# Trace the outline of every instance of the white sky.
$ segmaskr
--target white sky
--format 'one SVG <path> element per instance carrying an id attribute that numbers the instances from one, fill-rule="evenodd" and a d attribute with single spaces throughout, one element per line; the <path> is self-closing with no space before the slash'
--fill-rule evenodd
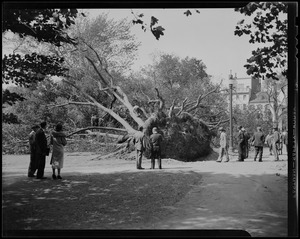
<path id="1" fill-rule="evenodd" d="M 196 13 L 194 9 L 188 9 L 132 9 L 136 15 L 143 13 L 145 22 L 149 25 L 151 16 L 155 16 L 159 20 L 158 24 L 165 28 L 164 35 L 157 41 L 150 31 L 143 32 L 140 24 L 134 25 L 132 31 L 141 43 L 139 50 L 139 57 L 132 69 L 139 69 L 140 66 L 148 64 L 152 62 L 151 54 L 157 52 L 172 53 L 182 58 L 189 57 L 194 57 L 202 61 L 207 66 L 207 73 L 213 76 L 213 81 L 218 82 L 222 79 L 227 80 L 231 69 L 233 74 L 237 73 L 237 78 L 249 77 L 246 73 L 246 69 L 242 66 L 247 63 L 245 60 L 251 56 L 251 51 L 258 47 L 249 43 L 249 36 L 243 36 L 239 37 L 234 34 L 235 27 L 238 21 L 246 17 L 230 8 L 217 9 L 215 8 L 209 9 L 198 9 L 200 14 Z M 103 12 L 108 13 L 108 17 L 116 20 L 124 18 L 131 20 L 135 19 L 131 13 L 131 9 L 91 9 L 87 11 L 94 17 Z M 187 17 L 183 14 L 186 10 L 190 10 L 193 14 Z"/>
<path id="2" fill-rule="evenodd" d="M 187 9 L 133 9 L 136 15 L 143 13 L 145 21 L 149 27 L 151 15 L 155 17 L 159 20 L 157 25 L 160 25 L 165 28 L 164 34 L 158 41 L 150 31 L 144 32 L 141 28 L 141 24 L 133 25 L 132 32 L 136 37 L 137 41 L 141 42 L 138 53 L 138 59 L 135 63 L 132 69 L 137 71 L 142 66 L 152 63 L 153 54 L 161 52 L 173 54 L 181 58 L 190 57 L 194 57 L 202 61 L 206 65 L 208 74 L 212 76 L 213 82 L 218 83 L 222 78 L 226 84 L 231 69 L 234 76 L 236 72 L 238 78 L 250 77 L 246 73 L 246 68 L 242 67 L 247 63 L 246 60 L 251 56 L 251 52 L 260 45 L 249 44 L 249 35 L 239 37 L 234 34 L 235 27 L 238 21 L 247 17 L 237 12 L 232 8 L 226 8 L 216 9 L 218 8 L 204 9 L 198 8 L 200 14 L 196 13 L 194 9 L 189 8 Z M 135 19 L 131 12 L 132 9 L 113 9 L 81 9 L 80 11 L 88 12 L 91 18 L 104 13 L 108 13 L 108 17 L 117 20 L 127 18 L 129 22 Z M 188 17 L 183 13 L 188 9 L 193 13 Z M 10 51 L 9 46 L 2 52 Z"/>

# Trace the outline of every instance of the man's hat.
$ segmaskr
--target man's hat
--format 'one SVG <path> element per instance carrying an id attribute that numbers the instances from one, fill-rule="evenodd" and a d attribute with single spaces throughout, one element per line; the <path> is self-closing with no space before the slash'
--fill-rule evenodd
<path id="1" fill-rule="evenodd" d="M 157 132 L 157 127 L 153 127 L 152 132 Z"/>
<path id="2" fill-rule="evenodd" d="M 223 131 L 224 129 L 225 128 L 221 127 L 220 126 L 219 131 Z"/>

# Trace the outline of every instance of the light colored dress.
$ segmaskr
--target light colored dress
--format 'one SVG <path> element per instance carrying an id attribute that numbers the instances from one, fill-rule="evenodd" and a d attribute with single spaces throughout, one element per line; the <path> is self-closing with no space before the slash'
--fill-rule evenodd
<path id="1" fill-rule="evenodd" d="M 63 168 L 64 158 L 64 147 L 67 143 L 66 139 L 66 135 L 62 132 L 60 132 L 54 131 L 53 133 L 52 131 L 51 140 L 50 142 L 53 146 L 52 155 L 50 163 L 51 164 L 53 169 L 59 169 Z"/>

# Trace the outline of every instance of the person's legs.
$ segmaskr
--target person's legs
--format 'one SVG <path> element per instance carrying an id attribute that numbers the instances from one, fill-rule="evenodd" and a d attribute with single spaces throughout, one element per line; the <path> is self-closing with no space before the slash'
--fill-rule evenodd
<path id="1" fill-rule="evenodd" d="M 142 169 L 141 165 L 142 163 L 142 151 L 141 150 L 137 150 L 137 169 Z"/>
<path id="2" fill-rule="evenodd" d="M 53 171 L 52 178 L 55 179 L 57 178 L 55 172 L 55 168 L 52 167 L 52 173 Z"/>
<path id="3" fill-rule="evenodd" d="M 38 179 L 43 178 L 44 174 L 45 163 L 46 157 L 45 155 L 39 154 L 38 157 L 38 164 L 37 177 Z"/>
<path id="4" fill-rule="evenodd" d="M 280 160 L 279 159 L 279 157 L 276 145 L 274 142 L 272 146 L 274 155 L 275 162 L 276 161 Z"/>
<path id="5" fill-rule="evenodd" d="M 217 162 L 221 162 L 223 158 L 224 153 L 224 149 L 222 146 L 220 149 L 219 156 L 217 160 Z"/>
<path id="6" fill-rule="evenodd" d="M 256 159 L 259 153 L 259 147 L 257 146 L 255 146 L 255 152 L 254 161 L 256 161 Z"/>
<path id="7" fill-rule="evenodd" d="M 152 156 L 151 161 L 151 169 L 154 169 L 155 167 L 155 158 L 156 157 Z"/>
<path id="8" fill-rule="evenodd" d="M 57 179 L 62 179 L 61 174 L 60 176 L 61 169 L 59 167 L 57 170 L 58 174 Z"/>
<path id="9" fill-rule="evenodd" d="M 139 163 L 139 150 L 137 150 L 136 153 L 136 167 L 138 170 L 140 166 Z"/>
<path id="10" fill-rule="evenodd" d="M 228 148 L 226 147 L 225 146 L 224 151 L 226 157 L 226 161 L 224 162 L 228 162 L 229 160 Z"/>
<path id="11" fill-rule="evenodd" d="M 262 162 L 263 148 L 264 147 L 258 147 L 259 149 L 258 148 L 259 152 L 259 162 Z"/>
<path id="12" fill-rule="evenodd" d="M 158 155 L 158 161 L 159 169 L 162 169 L 161 157 L 161 153 L 159 149 L 158 153 L 157 157 Z"/>
<path id="13" fill-rule="evenodd" d="M 36 158 L 35 151 L 32 150 L 30 156 L 30 161 L 28 169 L 28 177 L 34 177 L 34 174 L 37 168 L 36 163 Z"/>

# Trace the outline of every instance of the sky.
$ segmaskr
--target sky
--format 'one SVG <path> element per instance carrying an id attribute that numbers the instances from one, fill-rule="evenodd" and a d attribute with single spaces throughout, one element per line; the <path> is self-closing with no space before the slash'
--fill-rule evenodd
<path id="1" fill-rule="evenodd" d="M 237 22 L 246 17 L 238 12 L 235 12 L 233 8 L 218 8 L 193 9 L 132 9 L 136 15 L 143 13 L 144 15 L 143 19 L 147 22 L 149 26 L 151 16 L 155 16 L 159 20 L 158 24 L 165 28 L 164 35 L 157 41 L 150 31 L 144 32 L 139 24 L 133 25 L 132 32 L 141 43 L 138 53 L 138 59 L 133 66 L 133 70 L 138 70 L 141 66 L 151 64 L 153 55 L 160 52 L 173 54 L 181 58 L 190 57 L 194 57 L 202 61 L 206 65 L 208 74 L 212 76 L 212 80 L 216 83 L 223 79 L 226 83 L 231 69 L 234 76 L 235 72 L 238 78 L 250 77 L 246 73 L 246 68 L 242 67 L 247 63 L 245 60 L 251 56 L 251 51 L 255 50 L 258 46 L 249 43 L 249 36 L 244 36 L 238 37 L 234 32 Z M 130 9 L 88 9 L 89 17 L 95 17 L 103 12 L 108 13 L 108 17 L 117 20 L 126 18 L 130 21 L 134 19 Z M 183 13 L 187 10 L 190 10 L 193 14 L 188 17 Z M 201 13 L 196 13 L 197 9 Z"/>

